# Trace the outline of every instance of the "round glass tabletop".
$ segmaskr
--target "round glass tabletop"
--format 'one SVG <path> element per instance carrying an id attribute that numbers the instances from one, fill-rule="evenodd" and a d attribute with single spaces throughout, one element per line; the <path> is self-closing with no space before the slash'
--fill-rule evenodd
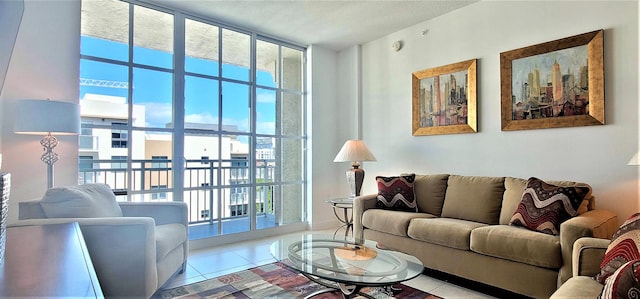
<path id="1" fill-rule="evenodd" d="M 305 274 L 340 283 L 364 286 L 380 286 L 393 284 L 411 279 L 421 274 L 423 270 L 423 265 L 417 258 L 403 253 L 376 248 L 376 243 L 372 241 L 366 241 L 362 244 L 357 244 L 350 240 L 345 240 L 339 237 L 335 238 L 331 235 L 306 234 L 297 236 L 285 237 L 271 245 L 270 250 L 273 256 L 279 261 Z"/>

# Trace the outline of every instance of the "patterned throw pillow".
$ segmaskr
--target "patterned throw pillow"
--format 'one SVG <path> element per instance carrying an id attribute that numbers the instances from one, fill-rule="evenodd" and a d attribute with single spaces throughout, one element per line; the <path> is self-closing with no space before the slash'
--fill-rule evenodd
<path id="1" fill-rule="evenodd" d="M 375 205 L 379 208 L 402 211 L 406 211 L 417 212 L 417 206 L 415 198 L 414 188 L 415 174 L 411 174 L 409 175 L 405 175 L 390 177 L 377 176 L 376 180 L 378 187 L 377 204 Z"/>
<path id="2" fill-rule="evenodd" d="M 631 260 L 640 259 L 640 254 L 639 250 L 640 246 L 640 213 L 636 213 L 628 218 L 613 235 L 611 242 L 607 248 L 604 258 L 600 266 L 600 273 L 596 275 L 596 280 L 602 283 L 606 282 L 607 277 L 611 276 L 614 272 L 624 264 Z"/>
<path id="3" fill-rule="evenodd" d="M 633 260 L 624 264 L 606 279 L 605 285 L 599 298 L 603 299 L 626 298 L 640 298 L 640 260 Z"/>
<path id="4" fill-rule="evenodd" d="M 558 235 L 561 223 L 577 215 L 577 211 L 583 201 L 591 191 L 590 187 L 584 186 L 564 187 L 548 184 L 537 178 L 532 177 L 527 181 L 527 185 L 523 193 L 522 198 L 514 214 L 510 220 L 510 225 L 521 226 L 525 227 L 529 229 L 553 235 Z"/>

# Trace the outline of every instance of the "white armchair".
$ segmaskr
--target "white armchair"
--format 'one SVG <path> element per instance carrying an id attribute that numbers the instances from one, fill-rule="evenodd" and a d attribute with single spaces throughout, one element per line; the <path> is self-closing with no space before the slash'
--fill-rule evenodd
<path id="1" fill-rule="evenodd" d="M 188 255 L 188 233 L 187 204 L 180 202 L 161 202 L 155 203 L 117 202 L 123 217 L 57 218 L 48 217 L 42 204 L 43 199 L 19 202 L 19 221 L 12 226 L 33 225 L 72 222 L 78 222 L 84 237 L 94 267 L 103 292 L 106 297 L 149 298 L 176 273 L 184 271 Z"/>

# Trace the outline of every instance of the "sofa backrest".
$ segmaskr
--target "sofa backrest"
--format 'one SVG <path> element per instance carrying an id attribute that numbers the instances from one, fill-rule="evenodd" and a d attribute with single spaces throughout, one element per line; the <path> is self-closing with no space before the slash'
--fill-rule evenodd
<path id="1" fill-rule="evenodd" d="M 490 224 L 497 224 L 499 223 L 504 190 L 504 177 L 468 176 L 450 175 L 448 179 L 448 184 L 441 216 Z"/>
<path id="2" fill-rule="evenodd" d="M 520 202 L 528 180 L 520 178 L 506 177 L 505 180 L 505 190 L 502 202 L 502 208 L 500 214 L 500 222 L 498 223 L 508 225 Z M 595 208 L 595 200 L 590 191 L 578 210 L 579 215 Z M 591 186 L 585 183 L 569 181 L 544 181 L 553 185 L 566 187 L 581 186 L 585 186 L 591 189 Z"/>
<path id="3" fill-rule="evenodd" d="M 416 175 L 416 178 L 414 182 L 414 190 L 418 208 L 418 212 L 427 213 L 440 217 L 442 210 L 446 192 L 449 174 L 435 174 L 433 175 Z"/>
<path id="4" fill-rule="evenodd" d="M 414 184 L 414 189 L 419 212 L 431 214 L 440 217 L 447 217 L 492 224 L 503 224 L 508 225 L 520 202 L 528 180 L 522 178 L 502 177 L 466 176 L 443 174 L 435 174 L 433 175 L 417 175 Z M 595 200 L 590 192 L 578 210 L 579 214 L 595 209 Z M 569 187 L 574 186 L 588 186 L 591 190 L 591 186 L 585 183 L 569 181 L 546 181 L 550 184 Z"/>

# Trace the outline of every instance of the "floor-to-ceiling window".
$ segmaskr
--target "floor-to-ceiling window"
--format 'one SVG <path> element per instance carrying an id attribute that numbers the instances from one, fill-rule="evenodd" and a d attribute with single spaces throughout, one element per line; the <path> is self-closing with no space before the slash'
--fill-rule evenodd
<path id="1" fill-rule="evenodd" d="M 305 164 L 305 48 L 276 39 L 181 12 L 139 3 L 114 0 L 83 0 L 81 22 L 80 98 L 82 123 L 82 134 L 80 138 L 79 183 L 108 183 L 113 189 L 126 190 L 126 195 L 118 198 L 131 201 L 153 201 L 176 200 L 188 203 L 192 237 L 202 226 L 203 236 L 228 234 L 304 222 L 305 184 L 304 180 Z"/>

